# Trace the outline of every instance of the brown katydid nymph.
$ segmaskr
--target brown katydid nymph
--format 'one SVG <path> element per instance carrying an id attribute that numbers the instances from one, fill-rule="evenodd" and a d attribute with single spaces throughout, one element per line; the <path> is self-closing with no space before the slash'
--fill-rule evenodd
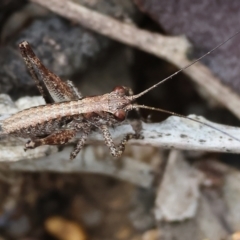
<path id="1" fill-rule="evenodd" d="M 89 134 L 93 131 L 99 130 L 102 134 L 106 144 L 109 148 L 112 156 L 117 157 L 121 156 L 129 139 L 138 137 L 136 134 L 126 134 L 118 146 L 114 143 L 109 131 L 109 127 L 112 127 L 121 122 L 126 118 L 129 111 L 141 108 L 163 112 L 188 119 L 210 127 L 240 142 L 240 140 L 229 134 L 210 125 L 194 119 L 172 112 L 162 109 L 141 105 L 135 103 L 137 99 L 158 86 L 189 67 L 221 46 L 239 33 L 239 31 L 229 38 L 204 55 L 178 71 L 149 88 L 138 94 L 134 95 L 129 88 L 122 86 L 115 87 L 112 92 L 97 96 L 89 97 L 82 97 L 71 81 L 63 81 L 56 75 L 47 69 L 36 56 L 27 41 L 25 41 L 19 44 L 20 51 L 23 58 L 30 73 L 46 103 L 45 105 L 30 108 L 19 112 L 2 121 L 0 128 L 0 134 L 26 138 L 31 138 L 25 145 L 25 150 L 35 148 L 42 145 L 60 145 L 65 144 L 75 137 L 78 132 L 81 132 L 81 137 L 71 154 L 70 159 L 74 159 L 79 152 L 83 147 Z"/>

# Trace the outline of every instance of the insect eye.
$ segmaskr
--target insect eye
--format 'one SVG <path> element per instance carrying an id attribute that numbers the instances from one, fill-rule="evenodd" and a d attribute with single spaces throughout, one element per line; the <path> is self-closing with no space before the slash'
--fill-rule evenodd
<path id="1" fill-rule="evenodd" d="M 126 114 L 124 110 L 117 110 L 114 114 L 114 115 L 117 119 L 121 121 L 125 120 Z"/>
<path id="2" fill-rule="evenodd" d="M 112 90 L 118 94 L 118 95 L 122 96 L 126 95 L 126 91 L 125 87 L 122 86 L 118 86 L 116 87 Z"/>

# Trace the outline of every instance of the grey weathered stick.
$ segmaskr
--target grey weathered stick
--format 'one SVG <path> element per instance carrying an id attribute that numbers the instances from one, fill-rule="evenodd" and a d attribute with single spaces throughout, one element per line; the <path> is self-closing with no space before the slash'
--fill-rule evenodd
<path id="1" fill-rule="evenodd" d="M 128 157 L 123 157 L 121 160 L 121 166 L 120 166 L 110 158 L 103 157 L 102 162 L 98 154 L 96 154 L 94 150 L 95 146 L 90 146 L 85 149 L 82 153 L 78 155 L 74 161 L 69 161 L 68 157 L 72 149 L 68 147 L 61 152 L 53 154 L 49 156 L 39 158 L 34 160 L 26 160 L 14 162 L 4 163 L 0 163 L 0 169 L 7 168 L 7 171 L 17 171 L 40 172 L 44 172 L 51 171 L 49 172 L 68 173 L 90 173 L 106 175 L 111 176 L 115 178 L 127 181 L 139 186 L 149 188 L 152 184 L 154 177 L 154 171 L 153 166 L 133 159 Z"/>
<path id="2" fill-rule="evenodd" d="M 177 67 L 182 68 L 191 62 L 185 57 L 190 45 L 184 37 L 166 37 L 159 34 L 155 34 L 147 31 L 141 30 L 135 27 L 121 22 L 88 9 L 82 6 L 67 0 L 31 0 L 31 1 L 39 4 L 64 17 L 79 23 L 83 26 L 111 38 L 142 50 L 164 59 L 176 65 Z M 196 83 L 203 88 L 215 99 L 227 108 L 239 118 L 240 118 L 240 97 L 230 89 L 223 85 L 217 77 L 213 75 L 207 67 L 200 63 L 196 63 L 184 72 Z"/>

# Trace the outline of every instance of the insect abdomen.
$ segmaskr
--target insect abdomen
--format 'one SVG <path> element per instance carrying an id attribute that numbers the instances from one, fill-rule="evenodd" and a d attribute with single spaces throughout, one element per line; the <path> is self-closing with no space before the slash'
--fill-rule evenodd
<path id="1" fill-rule="evenodd" d="M 59 121 L 66 117 L 70 117 L 81 114 L 90 112 L 94 112 L 99 110 L 99 106 L 92 101 L 91 100 L 97 100 L 92 97 L 90 101 L 85 99 L 74 101 L 65 102 L 45 105 L 40 106 L 27 109 L 17 113 L 8 118 L 3 121 L 2 125 L 2 129 L 4 133 L 9 134 L 13 134 L 21 131 L 25 129 L 33 128 L 39 125 L 44 124 L 51 121 Z M 88 104 L 85 102 L 88 101 Z"/>

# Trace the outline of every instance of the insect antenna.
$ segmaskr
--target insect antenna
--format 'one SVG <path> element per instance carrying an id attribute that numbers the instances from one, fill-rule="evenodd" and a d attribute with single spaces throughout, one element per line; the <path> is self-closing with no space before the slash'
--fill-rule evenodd
<path id="1" fill-rule="evenodd" d="M 161 84 L 172 78 L 181 72 L 187 69 L 191 66 L 195 64 L 197 62 L 204 58 L 208 55 L 215 51 L 215 50 L 219 48 L 233 38 L 240 33 L 240 30 L 238 31 L 230 37 L 228 38 L 224 41 L 212 49 L 208 52 L 192 62 L 186 66 L 182 68 L 166 78 L 157 83 L 140 93 L 132 96 L 132 100 L 136 99 L 142 96 L 153 89 L 157 87 Z"/>
<path id="2" fill-rule="evenodd" d="M 131 106 L 133 107 L 131 108 L 135 109 L 139 109 L 139 108 L 152 110 L 155 111 L 166 113 L 171 115 L 183 118 L 196 122 L 200 124 L 208 127 L 215 130 L 220 132 L 225 135 L 239 142 L 240 142 L 240 139 L 235 137 L 230 134 L 207 123 L 202 122 L 196 119 L 191 118 L 184 115 L 179 114 L 174 112 L 159 108 L 152 107 L 143 105 L 139 105 L 135 104 Z"/>
<path id="3" fill-rule="evenodd" d="M 221 43 L 219 44 L 208 52 L 200 57 L 181 69 L 177 71 L 171 75 L 164 79 L 138 94 L 134 95 L 131 96 L 131 101 L 133 101 L 138 98 L 144 95 L 148 92 L 157 87 L 161 84 L 172 78 L 181 72 L 187 69 L 191 66 L 216 50 L 240 33 L 240 30 L 234 34 Z M 239 139 L 224 131 L 207 123 L 202 122 L 198 120 L 182 115 L 174 112 L 158 108 L 142 105 L 134 104 L 130 107 L 132 107 L 132 109 L 139 109 L 139 108 L 152 110 L 155 111 L 166 113 L 171 115 L 176 116 L 190 120 L 198 123 L 220 132 L 225 135 L 239 142 L 240 142 L 240 139 Z"/>

